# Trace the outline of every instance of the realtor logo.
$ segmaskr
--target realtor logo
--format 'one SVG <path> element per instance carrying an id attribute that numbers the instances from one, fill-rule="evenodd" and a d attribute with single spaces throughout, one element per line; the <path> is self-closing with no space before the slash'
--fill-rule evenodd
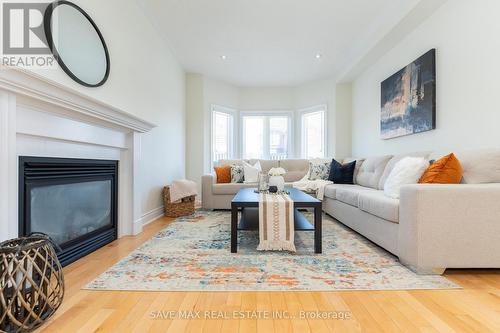
<path id="1" fill-rule="evenodd" d="M 47 42 L 44 27 L 44 14 L 46 9 L 50 3 L 45 1 L 35 2 L 5 1 L 0 0 L 2 4 L 1 8 L 3 13 L 1 14 L 2 22 L 1 27 L 2 45 L 1 65 L 12 67 L 21 67 L 26 68 L 30 67 L 45 68 L 57 68 L 57 63 L 52 54 Z"/>
<path id="2" fill-rule="evenodd" d="M 35 3 L 24 3 L 8 2 L 2 4 L 3 14 L 2 26 L 3 32 L 3 53 L 4 55 L 51 54 L 51 52 L 47 45 L 43 23 L 43 17 L 46 9 L 49 3 L 45 2 Z"/>

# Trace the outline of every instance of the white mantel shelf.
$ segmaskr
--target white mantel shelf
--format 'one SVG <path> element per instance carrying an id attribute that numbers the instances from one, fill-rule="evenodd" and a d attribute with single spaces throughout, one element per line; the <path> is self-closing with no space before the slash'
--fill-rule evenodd
<path id="1" fill-rule="evenodd" d="M 0 88 L 14 93 L 41 101 L 90 117 L 141 133 L 147 132 L 153 129 L 156 125 L 146 121 L 117 108 L 87 96 L 81 93 L 29 71 L 17 68 L 7 68 L 0 65 Z"/>
<path id="2" fill-rule="evenodd" d="M 31 72 L 21 69 L 0 67 L 0 241 L 7 239 L 18 237 L 18 162 L 20 156 L 33 156 L 119 160 L 118 231 L 119 236 L 138 234 L 142 231 L 143 220 L 141 204 L 140 178 L 142 174 L 141 165 L 141 143 L 143 135 L 154 128 L 154 124 Z"/>

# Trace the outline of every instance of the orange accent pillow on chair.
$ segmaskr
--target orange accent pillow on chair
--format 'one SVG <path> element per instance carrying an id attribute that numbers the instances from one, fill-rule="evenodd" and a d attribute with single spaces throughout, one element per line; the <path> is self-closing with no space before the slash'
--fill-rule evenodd
<path id="1" fill-rule="evenodd" d="M 463 170 L 459 161 L 453 153 L 452 153 L 436 161 L 428 167 L 420 179 L 418 183 L 425 184 L 459 184 L 461 181 L 463 173 Z"/>
<path id="2" fill-rule="evenodd" d="M 231 166 L 227 165 L 227 166 L 214 167 L 215 172 L 217 176 L 217 183 L 231 183 Z"/>

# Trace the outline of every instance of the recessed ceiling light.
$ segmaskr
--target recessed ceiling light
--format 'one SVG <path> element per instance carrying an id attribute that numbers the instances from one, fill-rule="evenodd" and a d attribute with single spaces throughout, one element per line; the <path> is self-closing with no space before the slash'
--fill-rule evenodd
<path id="1" fill-rule="evenodd" d="M 317 59 L 321 59 L 322 57 L 322 55 L 318 53 L 315 55 L 316 60 Z"/>
<path id="2" fill-rule="evenodd" d="M 227 58 L 227 56 L 226 55 L 222 55 L 219 57 L 223 60 L 226 60 Z"/>

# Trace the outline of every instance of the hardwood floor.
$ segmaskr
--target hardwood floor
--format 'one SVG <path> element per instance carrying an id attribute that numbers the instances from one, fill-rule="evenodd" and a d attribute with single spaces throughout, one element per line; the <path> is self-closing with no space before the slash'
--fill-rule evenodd
<path id="1" fill-rule="evenodd" d="M 36 332 L 46 333 L 123 332 L 211 332 L 298 332 L 428 332 L 500 332 L 500 270 L 463 270 L 447 271 L 445 276 L 464 287 L 460 290 L 375 291 L 305 292 L 144 292 L 98 291 L 81 290 L 80 288 L 151 237 L 154 233 L 168 225 L 170 219 L 164 218 L 147 226 L 140 236 L 122 238 L 65 268 L 66 292 L 64 303 L 53 318 Z M 200 311 L 200 318 L 178 318 L 178 311 L 189 311 L 185 314 L 193 315 Z M 331 319 L 299 318 L 300 314 L 329 316 Z M 234 310 L 236 314 L 227 319 L 212 319 L 226 313 L 233 314 Z M 347 316 L 344 320 L 331 318 L 340 315 Z M 216 311 L 209 314 L 204 311 Z M 263 318 L 266 314 L 272 318 Z"/>

